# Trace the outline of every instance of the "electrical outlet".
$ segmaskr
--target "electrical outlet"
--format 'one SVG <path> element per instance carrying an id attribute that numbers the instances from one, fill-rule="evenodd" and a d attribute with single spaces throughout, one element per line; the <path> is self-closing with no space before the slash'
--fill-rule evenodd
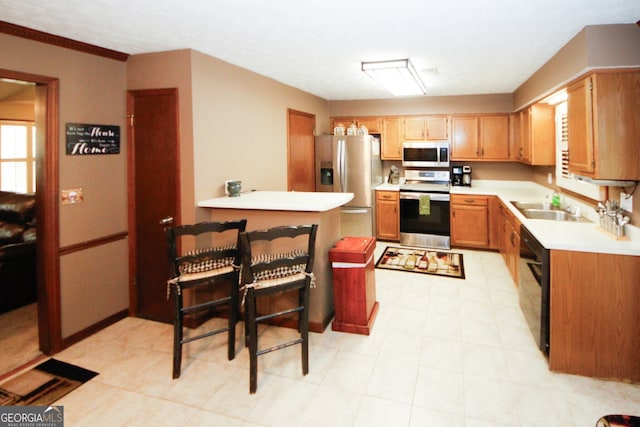
<path id="1" fill-rule="evenodd" d="M 627 194 L 621 191 L 620 196 L 620 208 L 630 213 L 632 212 L 633 200 L 632 196 Z"/>

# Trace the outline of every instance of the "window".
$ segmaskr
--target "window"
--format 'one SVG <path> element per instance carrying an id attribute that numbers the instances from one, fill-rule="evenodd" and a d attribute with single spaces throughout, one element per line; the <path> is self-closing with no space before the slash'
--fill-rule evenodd
<path id="1" fill-rule="evenodd" d="M 0 190 L 5 191 L 10 191 L 22 193 L 31 193 L 35 192 L 35 186 L 36 130 L 35 123 L 31 122 L 14 121 L 0 120 Z"/>

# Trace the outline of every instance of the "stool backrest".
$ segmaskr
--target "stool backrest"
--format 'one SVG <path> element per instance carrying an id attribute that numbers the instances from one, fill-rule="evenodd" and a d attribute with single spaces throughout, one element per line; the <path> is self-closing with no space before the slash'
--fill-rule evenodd
<path id="1" fill-rule="evenodd" d="M 240 233 L 246 230 L 247 219 L 242 219 L 237 221 L 215 222 L 203 222 L 166 228 L 165 232 L 168 245 L 168 255 L 171 273 L 171 277 L 178 277 L 188 266 L 201 263 L 205 260 L 212 263 L 232 257 L 236 266 L 241 264 L 241 255 L 239 249 L 239 239 Z M 183 253 L 181 247 L 185 242 L 186 237 L 192 239 L 190 243 L 193 247 Z"/>
<path id="2" fill-rule="evenodd" d="M 313 223 L 312 225 L 287 226 L 280 226 L 267 229 L 240 233 L 240 246 L 242 254 L 242 261 L 243 283 L 253 282 L 255 278 L 277 270 L 295 269 L 304 265 L 304 272 L 311 273 L 315 256 L 315 243 L 318 225 Z M 297 241 L 302 235 L 307 237 L 306 243 Z"/>

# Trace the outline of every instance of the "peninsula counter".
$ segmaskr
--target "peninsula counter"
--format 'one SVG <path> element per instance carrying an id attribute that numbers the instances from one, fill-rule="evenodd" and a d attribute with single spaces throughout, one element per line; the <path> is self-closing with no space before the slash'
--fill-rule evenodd
<path id="1" fill-rule="evenodd" d="M 328 256 L 329 251 L 337 241 L 342 238 L 340 226 L 340 207 L 353 199 L 353 193 L 295 192 L 261 191 L 243 193 L 238 197 L 222 197 L 200 201 L 197 206 L 203 208 L 211 208 L 211 221 L 226 221 L 247 218 L 247 231 L 287 225 L 319 224 L 316 240 L 316 250 L 313 270 L 317 286 L 311 289 L 309 327 L 311 331 L 322 332 L 330 322 L 334 314 L 332 278 L 332 271 Z M 276 304 L 272 299 L 268 304 Z M 291 294 L 291 301 L 295 298 Z"/>

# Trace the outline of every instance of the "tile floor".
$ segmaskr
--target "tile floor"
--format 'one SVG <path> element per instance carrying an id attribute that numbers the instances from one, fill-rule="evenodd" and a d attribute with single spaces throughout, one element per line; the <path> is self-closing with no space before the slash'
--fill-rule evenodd
<path id="1" fill-rule="evenodd" d="M 399 272 L 376 270 L 377 297 L 381 308 L 370 336 L 333 332 L 330 328 L 321 334 L 311 333 L 310 373 L 302 377 L 298 345 L 260 357 L 258 393 L 248 394 L 248 354 L 238 340 L 236 360 L 226 361 L 225 336 L 189 344 L 180 380 L 171 380 L 171 325 L 129 317 L 56 355 L 57 358 L 100 372 L 97 377 L 57 402 L 65 407 L 65 425 L 190 426 L 455 426 L 476 427 L 495 426 L 594 426 L 599 417 L 608 413 L 640 413 L 640 386 L 549 372 L 544 357 L 538 351 L 518 307 L 517 294 L 499 253 L 462 251 L 467 279 L 463 280 Z M 264 343 L 292 333 L 289 329 L 271 327 L 262 330 L 260 338 Z M 379 242 L 376 258 L 387 245 Z M 238 326 L 238 336 L 242 336 L 242 324 Z"/>
<path id="2" fill-rule="evenodd" d="M 43 354 L 39 351 L 38 343 L 37 312 L 37 303 L 33 303 L 5 313 L 0 316 L 0 347 L 2 354 L 0 358 L 0 378 L 5 374 L 26 364 Z"/>

